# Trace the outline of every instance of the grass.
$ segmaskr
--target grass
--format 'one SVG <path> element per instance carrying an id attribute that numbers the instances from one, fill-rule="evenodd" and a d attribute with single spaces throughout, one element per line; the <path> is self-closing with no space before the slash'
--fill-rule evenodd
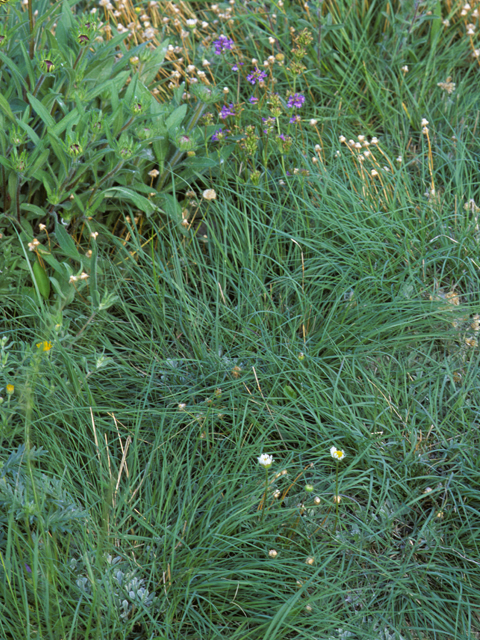
<path id="1" fill-rule="evenodd" d="M 109 303 L 92 318 L 89 288 L 81 288 L 59 314 L 48 301 L 38 305 L 12 282 L 3 290 L 0 503 L 0 638 L 97 639 L 372 640 L 474 640 L 480 633 L 479 531 L 480 527 L 479 427 L 478 272 L 478 68 L 459 3 L 338 2 L 278 5 L 276 23 L 254 2 L 238 8 L 238 31 L 232 30 L 245 61 L 270 55 L 268 37 L 273 34 L 286 54 L 293 45 L 288 28 L 312 28 L 315 37 L 302 61 L 307 70 L 295 81 L 307 98 L 301 129 L 291 125 L 292 149 L 282 157 L 264 152 L 242 163 L 236 151 L 219 171 L 190 185 L 197 195 L 185 198 L 189 229 L 170 217 L 135 218 L 135 211 L 122 213 L 116 225 L 102 224 L 96 259 L 97 296 Z M 363 160 L 347 141 L 360 135 L 380 138 Z M 215 82 L 236 91 L 237 77 L 219 63 L 214 70 Z M 213 18 L 204 5 L 180 5 L 182 14 Z M 13 237 L 4 226 L 4 268 L 13 269 L 8 250 Z M 274 456 L 267 474 L 256 460 L 263 452 Z M 451 95 L 436 85 L 449 77 L 457 84 Z M 329 453 L 333 445 L 345 451 L 345 459 L 336 463 Z M 204 187 L 217 191 L 213 202 L 200 198 Z M 428 137 L 421 133 L 421 118 L 429 120 Z M 451 25 L 437 27 L 436 10 Z M 287 81 L 279 74 L 278 90 L 286 91 Z M 261 171 L 260 181 L 248 177 L 255 168 Z M 340 501 L 335 503 L 337 464 Z M 36 344 L 51 341 L 49 351 Z"/>

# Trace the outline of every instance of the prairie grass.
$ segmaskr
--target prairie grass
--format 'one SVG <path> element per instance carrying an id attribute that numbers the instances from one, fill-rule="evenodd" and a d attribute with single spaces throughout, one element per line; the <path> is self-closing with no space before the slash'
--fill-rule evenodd
<path id="1" fill-rule="evenodd" d="M 172 190 L 183 203 L 182 216 L 142 217 L 130 206 L 100 226 L 94 276 L 107 304 L 92 316 L 88 288 L 81 289 L 59 317 L 12 286 L 2 291 L 0 505 L 0 639 L 247 640 L 472 640 L 480 637 L 479 304 L 479 69 L 476 36 L 464 33 L 472 22 L 477 33 L 479 4 L 472 2 L 464 17 L 461 2 L 329 1 L 304 3 L 186 4 L 156 3 L 156 36 L 174 39 L 192 16 L 208 23 L 203 36 L 234 38 L 237 62 L 260 60 L 299 45 L 292 37 L 308 28 L 314 36 L 301 60 L 306 70 L 295 76 L 279 73 L 275 91 L 305 94 L 300 124 L 288 125 L 293 141 L 287 153 L 262 152 L 245 158 L 235 150 L 218 170 L 186 184 L 172 173 Z M 245 77 L 212 63 L 211 82 L 236 94 L 235 103 L 249 99 Z M 183 37 L 181 78 L 166 79 L 179 87 L 187 59 L 207 55 L 203 38 Z M 176 89 L 164 81 L 153 95 L 164 101 Z M 262 452 L 274 457 L 267 471 L 257 461 Z M 343 460 L 331 459 L 332 446 L 346 452 Z M 256 115 L 245 109 L 242 131 Z M 0 267 L 13 269 L 5 250 Z M 215 199 L 202 198 L 204 189 L 214 189 Z M 438 84 L 455 82 L 451 94 Z"/>

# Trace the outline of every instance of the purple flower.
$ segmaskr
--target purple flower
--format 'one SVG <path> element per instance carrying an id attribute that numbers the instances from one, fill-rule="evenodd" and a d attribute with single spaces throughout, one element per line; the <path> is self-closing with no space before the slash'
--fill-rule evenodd
<path id="1" fill-rule="evenodd" d="M 279 134 L 278 137 L 280 139 L 283 141 L 287 140 L 286 139 L 285 135 L 283 134 Z"/>
<path id="2" fill-rule="evenodd" d="M 235 107 L 233 103 L 231 103 L 227 106 L 228 105 L 223 105 L 221 111 L 219 115 L 220 119 L 225 119 L 230 116 L 235 116 Z"/>
<path id="3" fill-rule="evenodd" d="M 28 564 L 25 564 L 25 568 L 27 572 L 28 573 L 32 573 L 32 570 Z"/>
<path id="4" fill-rule="evenodd" d="M 257 81 L 260 82 L 264 80 L 267 76 L 266 72 L 262 71 L 257 68 L 254 69 L 256 70 L 247 76 L 247 81 L 248 81 L 253 85 L 255 85 Z"/>
<path id="5" fill-rule="evenodd" d="M 228 50 L 231 50 L 234 45 L 234 41 L 230 39 L 223 35 L 220 35 L 218 39 L 213 42 L 215 49 L 215 54 L 220 55 L 224 53 Z"/>
<path id="6" fill-rule="evenodd" d="M 242 62 L 234 64 L 231 68 L 232 71 L 237 72 L 239 71 L 239 66 L 237 65 L 242 65 L 245 63 Z"/>
<path id="7" fill-rule="evenodd" d="M 295 93 L 288 98 L 287 107 L 290 108 L 298 108 L 302 107 L 305 102 L 305 97 L 301 94 Z"/>
<path id="8" fill-rule="evenodd" d="M 212 141 L 217 141 L 225 139 L 227 136 L 227 131 L 229 130 L 225 130 L 225 133 L 222 129 L 218 129 L 220 130 L 215 131 L 211 138 Z"/>
<path id="9" fill-rule="evenodd" d="M 252 96 L 249 98 L 249 102 L 252 104 L 256 104 L 258 102 L 258 98 L 254 96 Z"/>
<path id="10" fill-rule="evenodd" d="M 293 124 L 295 123 L 299 123 L 301 120 L 300 116 L 296 115 L 291 118 L 290 118 L 289 122 Z"/>

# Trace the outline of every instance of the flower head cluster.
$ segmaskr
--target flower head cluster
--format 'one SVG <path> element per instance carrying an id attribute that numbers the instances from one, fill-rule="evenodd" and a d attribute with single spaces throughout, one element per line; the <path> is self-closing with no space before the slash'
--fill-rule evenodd
<path id="1" fill-rule="evenodd" d="M 236 115 L 235 110 L 235 106 L 232 102 L 228 105 L 223 105 L 219 115 L 220 119 L 225 119 L 230 116 L 234 116 Z"/>
<path id="2" fill-rule="evenodd" d="M 305 98 L 306 97 L 301 94 L 295 93 L 288 98 L 287 107 L 290 108 L 298 108 L 302 107 L 305 102 Z"/>
<path id="3" fill-rule="evenodd" d="M 234 45 L 234 41 L 223 35 L 220 35 L 218 39 L 213 42 L 215 49 L 215 55 L 221 55 L 228 50 L 232 50 Z"/>
<path id="4" fill-rule="evenodd" d="M 204 191 L 203 192 L 203 198 L 207 200 L 212 200 L 216 199 L 216 195 L 217 195 L 214 189 L 208 189 Z"/>
<path id="5" fill-rule="evenodd" d="M 251 74 L 247 75 L 247 81 L 251 83 L 253 85 L 255 85 L 258 80 L 259 83 L 264 81 L 267 76 L 267 73 L 258 69 L 259 68 L 255 68 L 255 69 Z"/>
<path id="6" fill-rule="evenodd" d="M 47 341 L 43 341 L 36 344 L 37 348 L 44 352 L 48 352 L 52 347 L 53 346 L 51 342 Z"/>
<path id="7" fill-rule="evenodd" d="M 227 136 L 228 130 L 224 130 L 220 128 L 221 129 L 216 130 L 210 139 L 214 142 L 218 142 L 224 140 Z"/>
<path id="8" fill-rule="evenodd" d="M 257 458 L 259 463 L 259 464 L 263 466 L 267 469 L 272 465 L 273 461 L 273 456 L 266 454 L 262 454 Z"/>
<path id="9" fill-rule="evenodd" d="M 335 446 L 332 446 L 330 450 L 331 455 L 335 460 L 340 461 L 345 457 L 345 452 L 342 450 L 337 449 Z"/>

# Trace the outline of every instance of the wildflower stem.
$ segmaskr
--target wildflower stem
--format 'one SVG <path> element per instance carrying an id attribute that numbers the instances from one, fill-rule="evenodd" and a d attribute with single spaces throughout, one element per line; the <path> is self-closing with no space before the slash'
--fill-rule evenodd
<path id="1" fill-rule="evenodd" d="M 33 60 L 34 56 L 35 43 L 34 38 L 34 30 L 33 7 L 33 0 L 28 0 L 28 11 L 30 35 L 29 48 L 29 56 L 30 60 Z"/>
<path id="2" fill-rule="evenodd" d="M 263 501 L 262 510 L 262 516 L 261 521 L 263 525 L 265 514 L 265 509 L 267 501 L 268 481 L 268 468 L 265 468 L 266 479 L 265 482 L 265 489 Z"/>
<path id="3" fill-rule="evenodd" d="M 336 469 L 336 491 L 335 495 L 336 511 L 335 524 L 334 528 L 334 532 L 335 534 L 336 530 L 338 522 L 339 501 L 338 484 L 338 464 L 337 462 Z"/>

